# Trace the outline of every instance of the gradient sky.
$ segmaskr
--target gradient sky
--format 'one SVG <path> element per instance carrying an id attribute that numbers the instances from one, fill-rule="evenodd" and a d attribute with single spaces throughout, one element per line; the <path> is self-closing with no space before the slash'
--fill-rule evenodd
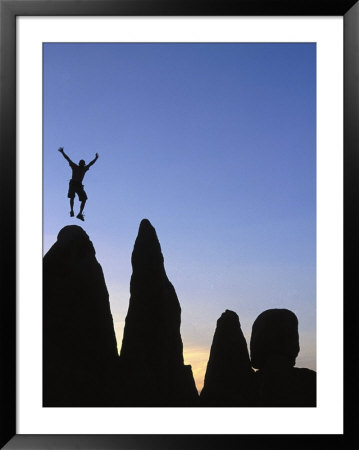
<path id="1" fill-rule="evenodd" d="M 164 257 L 167 275 L 175 287 L 182 309 L 181 333 L 184 346 L 185 362 L 192 365 L 197 387 L 201 388 L 217 319 L 226 308 L 237 311 L 248 345 L 253 322 L 260 313 L 269 308 L 288 308 L 298 314 L 301 350 L 297 360 L 297 367 L 316 368 L 316 109 L 316 44 L 48 44 L 44 45 L 44 253 L 53 245 L 60 229 L 69 224 L 82 225 L 95 246 L 97 258 L 103 269 L 108 289 L 119 349 L 129 300 L 129 284 L 132 271 L 130 257 L 141 219 L 148 218 L 156 229 Z M 76 164 L 81 158 L 88 162 L 99 152 L 99 159 L 85 176 L 84 183 L 89 199 L 85 209 L 85 223 L 69 217 L 68 182 L 71 176 L 69 165 L 57 151 L 61 145 Z M 80 204 L 76 198 L 75 214 Z"/>

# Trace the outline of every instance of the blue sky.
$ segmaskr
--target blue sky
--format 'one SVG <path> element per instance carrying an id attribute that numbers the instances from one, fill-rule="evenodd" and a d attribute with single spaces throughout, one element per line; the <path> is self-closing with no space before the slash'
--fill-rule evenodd
<path id="1" fill-rule="evenodd" d="M 55 242 L 58 231 L 67 224 L 82 225 L 93 242 L 106 279 L 119 347 L 128 306 L 131 269 L 130 259 L 140 220 L 147 217 L 156 229 L 164 255 L 166 271 L 177 292 L 182 309 L 182 335 L 186 362 L 193 365 L 198 388 L 201 384 L 217 319 L 226 308 L 238 312 L 248 344 L 253 321 L 265 309 L 276 307 L 290 308 L 298 315 L 302 349 L 296 365 L 315 369 L 316 279 L 315 267 L 316 191 L 316 49 L 314 44 L 49 44 L 44 45 L 44 253 Z M 99 152 L 99 159 L 86 175 L 84 182 L 89 199 L 85 209 L 85 223 L 69 217 L 67 191 L 71 170 L 57 150 L 61 145 L 75 162 L 84 159 L 87 163 Z"/>

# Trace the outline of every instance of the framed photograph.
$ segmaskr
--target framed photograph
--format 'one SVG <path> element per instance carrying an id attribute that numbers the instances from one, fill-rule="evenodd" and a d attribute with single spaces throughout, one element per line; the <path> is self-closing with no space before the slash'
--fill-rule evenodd
<path id="1" fill-rule="evenodd" d="M 354 253 L 355 201 L 358 94 L 356 48 L 359 8 L 355 0 L 331 4 L 246 2 L 203 5 L 198 2 L 132 1 L 1 1 L 1 178 L 4 182 L 2 252 L 8 260 L 2 271 L 1 328 L 1 447 L 10 448 L 238 448 L 272 442 L 278 449 L 293 445 L 316 448 L 323 439 L 329 448 L 343 448 L 350 435 L 351 420 L 344 421 L 344 359 L 353 358 L 353 349 L 344 352 L 344 329 L 353 338 L 355 306 L 344 301 L 344 294 L 354 290 L 355 270 L 342 270 Z"/>

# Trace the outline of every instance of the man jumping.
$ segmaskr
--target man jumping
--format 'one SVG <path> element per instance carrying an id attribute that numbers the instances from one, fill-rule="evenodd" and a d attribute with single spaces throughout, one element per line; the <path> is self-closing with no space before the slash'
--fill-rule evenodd
<path id="1" fill-rule="evenodd" d="M 65 153 L 63 148 L 61 146 L 58 150 L 64 157 L 68 161 L 70 166 L 72 169 L 72 177 L 69 183 L 68 198 L 70 198 L 70 216 L 73 217 L 75 212 L 73 210 L 75 194 L 77 194 L 80 202 L 81 202 L 79 214 L 76 217 L 84 222 L 83 208 L 84 209 L 87 198 L 86 192 L 84 190 L 84 186 L 82 183 L 85 174 L 93 164 L 97 161 L 98 157 L 98 153 L 97 152 L 95 158 L 87 165 L 86 165 L 84 160 L 80 160 L 78 165 L 73 162 Z"/>

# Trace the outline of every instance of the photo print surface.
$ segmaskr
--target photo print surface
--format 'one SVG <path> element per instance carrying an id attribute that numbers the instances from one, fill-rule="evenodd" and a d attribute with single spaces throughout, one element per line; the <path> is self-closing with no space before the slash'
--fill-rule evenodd
<path id="1" fill-rule="evenodd" d="M 202 43 L 44 43 L 43 48 L 43 251 L 43 407 L 249 407 L 316 406 L 316 44 L 307 43 Z"/>

